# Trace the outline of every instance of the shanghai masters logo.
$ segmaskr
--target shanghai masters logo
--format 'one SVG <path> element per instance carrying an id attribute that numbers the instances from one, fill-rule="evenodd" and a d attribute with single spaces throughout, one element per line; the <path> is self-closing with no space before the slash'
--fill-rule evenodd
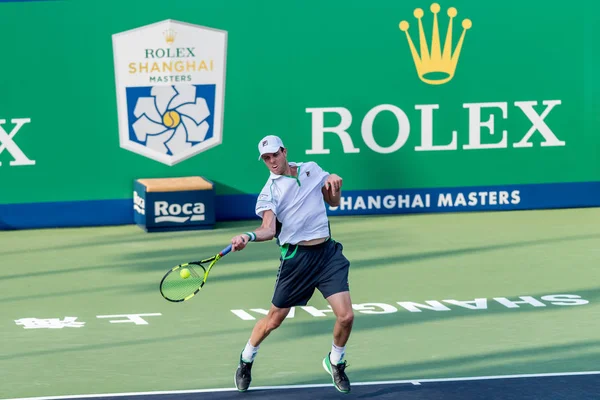
<path id="1" fill-rule="evenodd" d="M 226 59 L 226 32 L 170 20 L 113 35 L 120 143 L 123 148 L 171 166 L 221 143 Z"/>
<path id="2" fill-rule="evenodd" d="M 423 22 L 424 12 L 420 7 L 414 10 L 414 17 L 418 20 L 419 42 L 419 51 L 417 50 L 409 32 L 410 24 L 404 20 L 400 22 L 399 27 L 401 31 L 405 32 L 408 44 L 419 78 L 424 82 L 431 85 L 440 85 L 448 82 L 453 78 L 464 42 L 466 31 L 471 28 L 472 24 L 469 18 L 462 21 L 462 33 L 455 48 L 453 50 L 453 25 L 454 19 L 458 14 L 457 9 L 453 7 L 447 9 L 448 22 L 446 36 L 444 40 L 444 44 L 442 49 L 439 28 L 438 14 L 441 9 L 438 3 L 433 3 L 430 8 L 433 15 L 432 36 L 430 46 L 428 45 Z"/>

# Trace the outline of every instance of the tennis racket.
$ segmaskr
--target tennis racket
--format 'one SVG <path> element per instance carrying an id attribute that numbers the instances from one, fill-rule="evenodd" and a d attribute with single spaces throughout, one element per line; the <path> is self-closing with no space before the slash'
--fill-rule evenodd
<path id="1" fill-rule="evenodd" d="M 165 274 L 160 283 L 160 294 L 167 300 L 173 302 L 182 302 L 188 300 L 197 294 L 206 282 L 209 273 L 211 269 L 216 263 L 220 259 L 231 251 L 232 245 L 229 245 L 219 253 L 209 258 L 199 261 L 195 261 L 182 264 L 176 266 L 171 269 Z M 204 266 L 208 263 L 208 267 Z"/>

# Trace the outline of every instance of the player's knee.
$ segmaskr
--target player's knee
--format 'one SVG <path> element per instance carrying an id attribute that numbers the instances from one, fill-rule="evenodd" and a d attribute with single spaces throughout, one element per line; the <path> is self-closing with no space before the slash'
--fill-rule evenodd
<path id="1" fill-rule="evenodd" d="M 269 332 L 273 330 L 278 328 L 286 317 L 289 310 L 285 310 L 281 309 L 276 312 L 271 312 L 268 317 L 267 328 Z"/>
<path id="2" fill-rule="evenodd" d="M 280 318 L 276 316 L 271 316 L 273 317 L 269 318 L 267 325 L 267 329 L 269 332 L 276 329 L 280 326 L 283 321 L 283 318 Z"/>
<path id="3" fill-rule="evenodd" d="M 350 326 L 353 324 L 354 318 L 354 314 L 352 309 L 349 310 L 341 314 L 337 317 L 338 322 L 342 325 L 345 326 Z"/>

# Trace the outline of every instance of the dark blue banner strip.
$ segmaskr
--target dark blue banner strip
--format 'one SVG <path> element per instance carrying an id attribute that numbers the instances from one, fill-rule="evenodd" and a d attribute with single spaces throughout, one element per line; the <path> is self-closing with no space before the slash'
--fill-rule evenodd
<path id="1" fill-rule="evenodd" d="M 600 207 L 600 182 L 583 182 L 579 183 L 565 183 L 497 186 L 398 190 L 344 191 L 340 207 L 328 210 L 330 215 L 368 215 L 484 211 L 595 207 Z M 13 204 L 0 204 L 0 230 L 133 224 L 134 220 L 133 199 Z M 256 195 L 223 195 L 216 198 L 216 221 L 253 219 L 257 218 L 254 212 Z"/>

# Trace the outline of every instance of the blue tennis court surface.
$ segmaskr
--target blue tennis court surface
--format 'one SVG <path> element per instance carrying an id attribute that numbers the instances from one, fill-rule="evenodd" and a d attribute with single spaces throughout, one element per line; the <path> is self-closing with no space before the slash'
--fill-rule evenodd
<path id="1" fill-rule="evenodd" d="M 370 398 L 383 399 L 422 400 L 459 400 L 470 399 L 493 400 L 527 400 L 531 399 L 558 400 L 594 400 L 600 398 L 600 370 L 576 373 L 459 378 L 454 379 L 372 382 L 354 383 L 351 394 L 340 394 L 330 385 L 303 385 L 260 387 L 252 388 L 245 393 L 241 393 L 232 388 L 159 392 L 131 393 L 27 398 L 31 400 L 54 400 L 67 399 L 71 400 L 100 398 L 104 400 L 194 400 L 198 399 L 217 400 L 242 399 L 247 398 L 273 400 L 285 398 L 294 400 L 343 398 L 348 399 L 366 399 Z M 26 400 L 24 398 L 7 400 Z"/>

